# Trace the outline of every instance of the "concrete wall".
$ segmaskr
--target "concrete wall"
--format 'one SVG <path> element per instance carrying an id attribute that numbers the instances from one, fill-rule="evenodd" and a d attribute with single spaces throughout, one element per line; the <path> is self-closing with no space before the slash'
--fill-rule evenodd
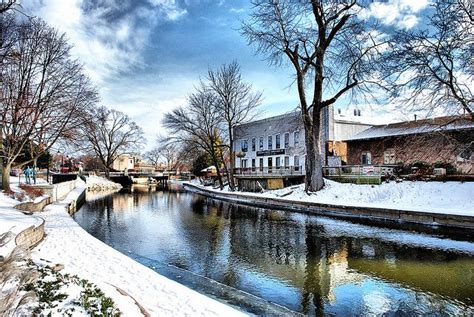
<path id="1" fill-rule="evenodd" d="M 35 185 L 35 188 L 41 189 L 43 190 L 45 195 L 49 195 L 51 198 L 51 202 L 55 202 L 62 199 L 67 196 L 67 194 L 75 188 L 76 188 L 78 180 L 76 180 L 72 181 L 64 182 L 52 185 Z"/>
<path id="2" fill-rule="evenodd" d="M 346 206 L 313 203 L 301 201 L 273 198 L 269 198 L 254 196 L 243 196 L 237 193 L 220 192 L 210 191 L 189 183 L 185 183 L 185 189 L 195 192 L 208 197 L 255 207 L 270 208 L 300 212 L 346 219 L 353 221 L 368 223 L 390 223 L 395 226 L 402 228 L 406 225 L 410 225 L 425 226 L 433 228 L 447 228 L 457 230 L 465 235 L 474 235 L 474 217 L 436 213 L 430 213 L 381 208 Z"/>

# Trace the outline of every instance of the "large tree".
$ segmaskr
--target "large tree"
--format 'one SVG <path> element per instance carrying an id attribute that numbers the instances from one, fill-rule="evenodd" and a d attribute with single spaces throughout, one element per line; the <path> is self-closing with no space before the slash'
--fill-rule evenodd
<path id="1" fill-rule="evenodd" d="M 24 164 L 36 161 L 38 157 L 49 151 L 59 140 L 72 137 L 80 124 L 78 120 L 83 112 L 92 107 L 96 101 L 97 95 L 88 78 L 84 76 L 82 66 L 70 56 L 70 46 L 67 42 L 64 34 L 60 34 L 44 22 L 38 19 L 27 19 L 23 22 L 10 21 L 8 25 L 11 29 L 5 32 L 5 42 L 11 43 L 2 58 L 1 62 L 0 121 L 0 156 L 3 160 L 2 169 L 2 184 L 4 189 L 9 189 L 9 176 L 11 168 L 20 161 Z M 21 156 L 26 150 L 30 153 L 30 159 L 25 161 Z"/>
<path id="2" fill-rule="evenodd" d="M 433 2 L 430 9 L 427 22 L 412 29 L 397 31 L 391 52 L 388 66 L 394 81 L 394 96 L 397 101 L 401 101 L 409 105 L 412 110 L 424 110 L 429 114 L 438 110 L 453 114 L 465 112 L 474 120 L 474 27 L 473 2 L 468 0 L 439 0 Z"/>
<path id="3" fill-rule="evenodd" d="M 200 150 L 208 154 L 212 162 L 216 168 L 220 188 L 222 189 L 224 185 L 220 169 L 223 164 L 222 155 L 223 147 L 222 124 L 223 120 L 216 108 L 216 95 L 205 86 L 199 86 L 196 91 L 188 97 L 188 103 L 187 107 L 180 107 L 165 115 L 163 123 L 166 128 L 170 130 L 173 136 L 170 139 L 181 144 L 189 149 L 193 149 Z"/>
<path id="4" fill-rule="evenodd" d="M 367 20 L 362 20 L 357 13 L 366 5 L 363 1 L 345 0 L 252 0 L 253 7 L 248 20 L 242 24 L 241 32 L 248 42 L 256 47 L 257 51 L 265 55 L 271 63 L 280 65 L 283 61 L 289 63 L 294 71 L 301 113 L 305 131 L 306 161 L 306 191 L 319 191 L 324 185 L 322 174 L 322 166 L 324 162 L 325 136 L 322 123 L 324 110 L 339 99 L 357 91 L 366 93 L 369 84 L 374 84 L 375 64 L 378 48 L 381 44 Z"/>
<path id="5" fill-rule="evenodd" d="M 117 158 L 121 155 L 129 153 L 133 153 L 139 150 L 140 146 L 146 142 L 142 129 L 124 113 L 101 106 L 87 115 L 86 123 L 83 127 L 79 145 L 81 150 L 87 153 L 96 155 L 105 167 L 106 171 L 106 176 L 108 177 L 113 164 Z"/>
<path id="6" fill-rule="evenodd" d="M 216 109 L 223 118 L 229 146 L 228 151 L 230 167 L 227 172 L 230 189 L 234 190 L 235 186 L 233 177 L 234 159 L 234 138 L 233 131 L 234 127 L 243 123 L 249 121 L 255 117 L 257 108 L 260 105 L 262 98 L 261 92 L 253 92 L 252 85 L 244 82 L 241 75 L 239 64 L 235 61 L 227 65 L 225 64 L 215 71 L 211 69 L 208 72 L 208 87 L 216 94 Z"/>

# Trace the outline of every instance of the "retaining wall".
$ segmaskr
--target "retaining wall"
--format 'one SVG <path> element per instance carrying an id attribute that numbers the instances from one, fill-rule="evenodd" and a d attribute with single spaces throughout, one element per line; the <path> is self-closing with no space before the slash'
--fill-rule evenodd
<path id="1" fill-rule="evenodd" d="M 403 223 L 435 227 L 445 227 L 451 229 L 459 229 L 471 237 L 474 233 L 474 217 L 469 216 L 422 212 L 382 208 L 365 207 L 334 205 L 282 199 L 253 196 L 243 196 L 237 193 L 221 192 L 217 192 L 208 190 L 196 185 L 185 183 L 184 186 L 186 189 L 211 198 L 257 207 L 279 209 L 294 211 L 353 220 L 358 220 L 381 222 Z"/>
<path id="2" fill-rule="evenodd" d="M 45 195 L 49 195 L 51 198 L 51 203 L 62 199 L 66 197 L 68 193 L 75 189 L 77 184 L 77 180 L 73 180 L 71 181 L 70 181 L 59 183 L 52 185 L 36 185 L 33 187 L 43 190 Z"/>
<path id="3" fill-rule="evenodd" d="M 39 212 L 42 211 L 45 206 L 50 204 L 52 201 L 51 197 L 45 197 L 41 201 L 34 203 L 36 202 L 28 202 L 20 203 L 14 206 L 14 208 L 23 211 L 27 213 Z"/>
<path id="4" fill-rule="evenodd" d="M 28 228 L 17 234 L 15 238 L 15 242 L 17 246 L 20 246 L 25 248 L 30 249 L 34 247 L 39 243 L 41 242 L 45 235 L 45 228 L 44 230 L 45 222 L 43 218 L 42 221 L 40 225 L 35 227 L 36 226 L 32 226 Z"/>

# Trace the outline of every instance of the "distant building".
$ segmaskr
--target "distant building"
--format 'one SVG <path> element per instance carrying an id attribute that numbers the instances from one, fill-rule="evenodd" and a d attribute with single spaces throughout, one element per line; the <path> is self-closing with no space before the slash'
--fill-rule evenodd
<path id="1" fill-rule="evenodd" d="M 440 117 L 431 119 L 402 122 L 372 127 L 344 139 L 348 149 L 347 163 L 351 165 L 389 165 L 402 164 L 407 165 L 419 161 L 431 164 L 439 162 L 448 163 L 464 173 L 474 174 L 474 122 L 466 117 Z"/>
<path id="2" fill-rule="evenodd" d="M 114 162 L 112 168 L 117 171 L 133 171 L 140 158 L 138 155 L 130 154 L 121 154 Z"/>

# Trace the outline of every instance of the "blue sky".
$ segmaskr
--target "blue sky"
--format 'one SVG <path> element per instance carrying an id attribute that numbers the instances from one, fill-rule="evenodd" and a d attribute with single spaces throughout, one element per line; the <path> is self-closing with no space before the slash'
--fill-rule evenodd
<path id="1" fill-rule="evenodd" d="M 100 0 L 93 1 L 77 0 L 32 0 L 23 2 L 25 10 L 40 17 L 66 34 L 74 46 L 73 54 L 84 63 L 85 69 L 100 90 L 102 104 L 127 113 L 144 128 L 150 147 L 156 135 L 165 133 L 160 124 L 163 114 L 180 105 L 184 105 L 186 96 L 206 73 L 209 67 L 216 68 L 235 59 L 240 63 L 244 80 L 253 84 L 254 88 L 263 91 L 264 100 L 262 110 L 264 116 L 283 113 L 298 106 L 296 89 L 289 86 L 292 82 L 291 69 L 286 66 L 278 67 L 269 66 L 262 56 L 254 54 L 253 50 L 239 34 L 240 22 L 245 19 L 250 9 L 250 2 L 246 0 Z M 428 4 L 428 0 L 389 0 L 382 3 L 374 2 L 367 13 L 379 19 L 388 27 L 412 27 L 419 23 L 419 14 Z M 370 112 L 377 114 L 378 110 L 370 106 Z M 337 107 L 344 108 L 349 105 L 341 103 Z"/>

